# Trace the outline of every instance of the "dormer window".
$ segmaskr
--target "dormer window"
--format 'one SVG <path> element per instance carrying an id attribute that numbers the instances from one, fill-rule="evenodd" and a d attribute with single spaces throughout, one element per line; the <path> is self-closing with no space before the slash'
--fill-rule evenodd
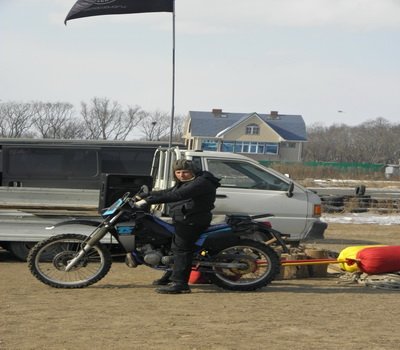
<path id="1" fill-rule="evenodd" d="M 246 126 L 246 134 L 249 135 L 258 135 L 260 130 L 259 126 L 256 124 L 250 124 Z"/>

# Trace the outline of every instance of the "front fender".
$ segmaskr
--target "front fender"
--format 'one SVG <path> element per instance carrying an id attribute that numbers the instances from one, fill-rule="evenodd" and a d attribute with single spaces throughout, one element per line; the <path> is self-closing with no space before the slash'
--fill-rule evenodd
<path id="1" fill-rule="evenodd" d="M 101 222 L 92 220 L 84 219 L 72 219 L 74 220 L 69 220 L 57 223 L 55 225 L 48 227 L 45 228 L 48 229 L 53 229 L 60 226 L 71 225 L 83 225 L 97 227 L 101 224 Z"/>

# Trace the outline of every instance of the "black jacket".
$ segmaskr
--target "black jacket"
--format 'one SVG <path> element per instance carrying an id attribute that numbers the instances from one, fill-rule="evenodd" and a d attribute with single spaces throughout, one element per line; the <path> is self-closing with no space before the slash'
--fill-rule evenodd
<path id="1" fill-rule="evenodd" d="M 145 200 L 150 204 L 168 203 L 169 209 L 169 213 L 175 222 L 183 222 L 188 224 L 203 225 L 209 225 L 212 217 L 211 211 L 214 207 L 214 203 L 216 198 L 216 189 L 220 186 L 219 179 L 209 172 L 201 171 L 193 180 L 186 182 L 177 182 L 175 186 L 162 191 L 153 191 Z"/>

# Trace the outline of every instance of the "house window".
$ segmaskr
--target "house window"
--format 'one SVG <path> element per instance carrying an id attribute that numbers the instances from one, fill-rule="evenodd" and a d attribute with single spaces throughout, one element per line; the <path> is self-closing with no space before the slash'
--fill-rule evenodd
<path id="1" fill-rule="evenodd" d="M 278 154 L 279 147 L 277 143 L 253 142 L 231 141 L 223 141 L 221 148 L 221 151 L 225 152 L 244 153 L 272 154 Z"/>
<path id="2" fill-rule="evenodd" d="M 270 154 L 278 154 L 278 144 L 268 143 L 264 145 L 266 146 L 265 150 L 265 153 Z"/>
<path id="3" fill-rule="evenodd" d="M 236 142 L 234 146 L 234 153 L 241 153 L 242 151 L 242 143 L 240 142 Z"/>
<path id="4" fill-rule="evenodd" d="M 213 140 L 209 140 L 205 139 L 206 140 L 202 140 L 201 147 L 202 150 L 215 151 L 217 150 L 217 142 Z"/>
<path id="5" fill-rule="evenodd" d="M 221 146 L 221 151 L 224 152 L 234 152 L 234 150 L 235 142 L 231 142 L 227 141 L 229 142 L 223 142 Z"/>
<path id="6" fill-rule="evenodd" d="M 246 132 L 244 132 L 248 135 L 258 135 L 260 130 L 258 125 L 256 124 L 250 124 L 246 126 Z"/>

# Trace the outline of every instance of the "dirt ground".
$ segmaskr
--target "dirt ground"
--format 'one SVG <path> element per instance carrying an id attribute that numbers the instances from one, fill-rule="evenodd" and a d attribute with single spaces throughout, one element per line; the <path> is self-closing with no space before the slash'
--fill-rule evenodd
<path id="1" fill-rule="evenodd" d="M 151 281 L 159 276 L 159 272 L 146 268 L 129 269 L 122 263 L 114 263 L 110 272 L 103 280 L 88 288 L 79 290 L 54 289 L 41 283 L 31 276 L 25 263 L 13 260 L 4 250 L 0 254 L 0 350 L 50 349 L 205 349 L 221 350 L 230 349 L 325 349 L 379 350 L 386 349 L 399 349 L 400 335 L 397 328 L 400 308 L 400 292 L 369 288 L 359 284 L 341 284 L 338 274 L 329 273 L 327 278 L 311 278 L 275 281 L 260 291 L 248 293 L 228 292 L 211 285 L 193 285 L 191 294 L 177 295 L 160 295 L 155 293 Z M 380 243 L 398 245 L 400 233 L 399 226 L 330 224 L 323 242 L 307 242 L 311 247 L 321 247 L 336 251 L 351 245 Z"/>

